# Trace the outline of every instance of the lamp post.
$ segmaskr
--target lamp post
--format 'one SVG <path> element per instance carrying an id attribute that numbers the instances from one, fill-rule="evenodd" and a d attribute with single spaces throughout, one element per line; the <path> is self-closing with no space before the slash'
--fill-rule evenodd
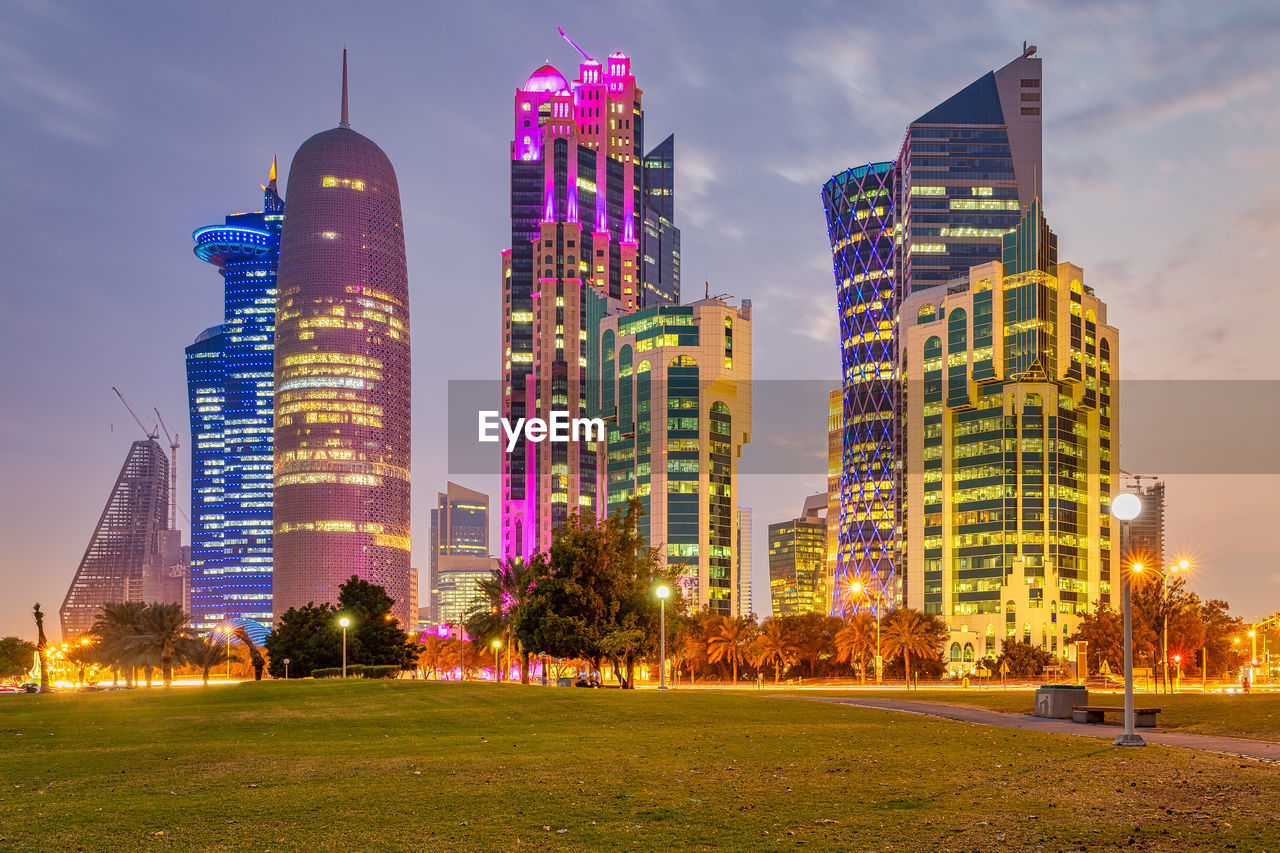
<path id="1" fill-rule="evenodd" d="M 286 681 L 288 678 L 288 669 L 290 662 L 291 662 L 289 658 L 283 659 L 284 671 L 284 677 Z"/>
<path id="2" fill-rule="evenodd" d="M 350 624 L 350 619 L 346 617 L 341 617 L 339 623 L 343 630 L 342 633 L 342 678 L 346 680 L 347 674 L 347 629 Z"/>
<path id="3" fill-rule="evenodd" d="M 660 585 L 655 591 L 660 603 L 660 682 L 658 690 L 664 691 L 668 689 L 665 682 L 666 661 L 665 648 L 665 601 L 670 593 L 670 589 L 665 585 Z"/>
<path id="4" fill-rule="evenodd" d="M 1132 645 L 1131 585 L 1129 572 L 1122 570 L 1122 597 L 1124 637 L 1125 700 L 1124 713 L 1124 732 L 1114 740 L 1114 746 L 1146 746 L 1145 742 L 1134 730 L 1133 666 Z M 1122 493 L 1113 499 L 1111 509 L 1113 516 L 1120 521 L 1122 533 L 1127 524 L 1141 513 L 1142 507 L 1140 499 L 1132 493 Z"/>
<path id="5" fill-rule="evenodd" d="M 494 639 L 491 644 L 494 654 L 494 667 L 495 683 L 500 683 L 501 679 L 501 675 L 499 667 L 499 651 L 502 644 L 500 639 Z"/>
<path id="6" fill-rule="evenodd" d="M 875 621 L 876 638 L 875 655 L 875 678 L 877 685 L 882 684 L 882 663 L 880 633 L 879 602 L 883 599 L 877 594 L 876 599 L 876 607 L 871 611 Z M 849 586 L 851 596 L 865 596 L 870 606 L 871 600 L 871 592 L 859 579 L 854 579 Z M 909 673 L 907 676 L 909 685 Z"/>

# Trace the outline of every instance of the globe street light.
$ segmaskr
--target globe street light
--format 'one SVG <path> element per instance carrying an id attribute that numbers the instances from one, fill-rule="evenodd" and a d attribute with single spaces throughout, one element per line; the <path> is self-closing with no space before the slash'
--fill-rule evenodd
<path id="1" fill-rule="evenodd" d="M 1125 698 L 1124 715 L 1124 733 L 1115 739 L 1114 746 L 1145 746 L 1145 742 L 1134 730 L 1131 594 L 1130 572 L 1121 572 L 1124 639 Z M 1140 499 L 1132 493 L 1123 493 L 1112 499 L 1111 510 L 1114 517 L 1121 522 L 1122 542 L 1125 538 L 1123 534 L 1128 524 L 1141 513 L 1142 507 Z M 1140 571 L 1142 566 L 1135 563 L 1134 568 Z"/>
<path id="2" fill-rule="evenodd" d="M 283 659 L 284 671 L 284 677 L 286 681 L 288 678 L 288 668 L 291 661 L 288 657 Z"/>
<path id="3" fill-rule="evenodd" d="M 502 644 L 500 639 L 494 639 L 491 644 L 494 654 L 494 664 L 495 684 L 501 681 L 501 675 L 499 667 L 499 651 Z"/>
<path id="4" fill-rule="evenodd" d="M 660 602 L 660 684 L 657 690 L 666 691 L 665 676 L 666 663 L 665 648 L 665 601 L 670 594 L 670 589 L 665 585 L 661 585 L 654 591 Z"/>
<path id="5" fill-rule="evenodd" d="M 347 674 L 347 629 L 350 624 L 350 619 L 346 617 L 341 617 L 339 623 L 343 630 L 342 637 L 342 678 L 346 680 Z"/>

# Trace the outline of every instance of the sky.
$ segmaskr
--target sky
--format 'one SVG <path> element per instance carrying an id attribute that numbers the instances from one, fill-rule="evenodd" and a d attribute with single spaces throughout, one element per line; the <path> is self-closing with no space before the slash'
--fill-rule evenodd
<path id="1" fill-rule="evenodd" d="M 1080 264 L 1120 330 L 1122 379 L 1278 380 L 1272 336 L 1280 301 L 1275 279 L 1280 238 L 1280 63 L 1280 8 L 1273 3 L 786 3 L 641 0 L 631 3 L 219 3 L 216 9 L 160 2 L 113 4 L 9 0 L 0 11 L 0 158 L 4 171 L 0 222 L 8 249 L 0 274 L 0 617 L 0 634 L 31 634 L 30 606 L 40 601 L 51 625 L 137 428 L 110 389 L 116 384 L 140 411 L 158 407 L 171 428 L 188 435 L 183 348 L 222 317 L 221 279 L 191 253 L 191 232 L 232 212 L 258 209 L 270 158 L 280 156 L 282 176 L 301 141 L 337 124 L 341 50 L 350 50 L 351 122 L 386 151 L 399 176 L 410 277 L 414 387 L 414 530 L 425 543 L 433 498 L 450 476 L 444 435 L 447 381 L 496 377 L 499 368 L 500 252 L 509 245 L 508 160 L 514 90 L 545 60 L 574 77 L 577 55 L 555 33 L 559 24 L 593 55 L 627 52 L 643 94 L 649 144 L 676 133 L 676 221 L 682 230 L 682 275 L 686 296 L 723 292 L 752 300 L 755 377 L 838 381 L 839 359 L 834 283 L 819 189 L 828 177 L 851 166 L 895 156 L 906 124 L 976 78 L 1016 57 L 1028 40 L 1044 61 L 1044 200 L 1064 260 Z M 1223 598 L 1249 620 L 1280 609 L 1280 564 L 1273 529 L 1280 502 L 1280 467 L 1262 465 L 1259 473 L 1168 474 L 1168 549 L 1193 557 L 1189 586 L 1203 597 Z M 745 477 L 738 502 L 754 508 L 754 606 L 768 609 L 765 526 L 798 514 L 805 495 L 826 489 L 822 473 Z M 1274 423 L 1227 424 L 1266 443 Z M 455 477 L 465 485 L 494 494 L 496 477 Z M 1134 447 L 1122 407 L 1121 465 Z M 1208 429 L 1204 450 L 1234 439 Z M 185 446 L 179 502 L 189 505 Z M 1167 413 L 1170 430 L 1181 428 L 1176 405 Z"/>

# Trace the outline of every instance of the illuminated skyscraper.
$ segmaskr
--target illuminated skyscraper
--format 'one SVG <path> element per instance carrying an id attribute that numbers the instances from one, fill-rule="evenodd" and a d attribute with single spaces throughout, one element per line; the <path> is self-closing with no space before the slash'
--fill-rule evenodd
<path id="1" fill-rule="evenodd" d="M 822 190 L 836 281 L 845 392 L 842 483 L 834 596 L 855 576 L 874 590 L 873 597 L 900 603 L 904 598 L 901 533 L 903 500 L 899 341 L 899 303 L 909 293 L 966 275 L 970 266 L 1001 258 L 1001 237 L 1012 230 L 1037 196 L 1042 182 L 1041 109 L 1041 65 L 1033 46 L 998 71 L 991 71 L 909 124 L 897 160 L 872 163 L 842 172 L 826 183 Z"/>
<path id="2" fill-rule="evenodd" d="M 413 626 L 410 572 L 410 346 L 408 288 L 400 200 L 395 170 L 379 146 L 349 127 L 344 53 L 341 119 L 337 128 L 316 134 L 302 144 L 291 163 L 287 191 L 289 211 L 282 234 L 275 349 L 274 540 L 274 614 L 312 602 L 336 601 L 338 586 L 353 575 L 386 588 L 403 626 Z"/>
<path id="3" fill-rule="evenodd" d="M 273 161 L 264 193 L 263 211 L 228 215 L 224 224 L 201 228 L 194 233 L 196 257 L 218 267 L 224 286 L 224 318 L 222 324 L 205 330 L 186 351 L 191 434 L 191 613 L 193 627 L 204 632 L 228 619 L 248 619 L 270 626 L 272 618 L 272 475 L 273 357 L 277 273 L 284 205 L 277 191 L 276 165 Z"/>
<path id="4" fill-rule="evenodd" d="M 153 438 L 133 442 L 59 611 L 63 640 L 75 639 L 89 631 L 102 605 L 111 602 L 160 602 L 184 604 L 185 567 L 179 531 L 168 528 L 170 461 L 160 444 Z"/>
<path id="5" fill-rule="evenodd" d="M 953 631 L 948 656 L 954 670 L 971 668 L 975 657 L 996 657 L 1004 639 L 1029 640 L 1055 654 L 1067 653 L 1064 641 L 1095 602 L 1109 603 L 1119 547 L 1109 509 L 1118 469 L 1117 330 L 1107 323 L 1106 309 L 1076 265 L 1057 262 L 1057 242 L 1035 200 L 1017 228 L 1003 237 L 1003 259 L 971 267 L 965 277 L 916 291 L 901 302 L 904 447 L 903 542 L 907 605 L 945 618 Z"/>
<path id="6" fill-rule="evenodd" d="M 737 582 L 737 616 L 748 617 L 753 616 L 752 553 L 752 511 L 750 507 L 737 507 L 737 526 L 734 553 Z"/>
<path id="7" fill-rule="evenodd" d="M 826 563 L 827 495 L 823 493 L 806 498 L 800 517 L 768 526 L 770 591 L 772 602 L 772 613 L 775 617 L 795 615 L 824 610 L 826 605 L 823 577 Z"/>
<path id="8" fill-rule="evenodd" d="M 489 496 L 450 482 L 445 491 L 437 493 L 437 504 L 430 514 L 431 523 L 427 609 L 426 620 L 433 624 L 445 621 L 456 621 L 482 602 L 484 598 L 475 582 L 488 576 L 494 565 L 489 556 Z"/>
<path id="9" fill-rule="evenodd" d="M 511 248 L 502 254 L 502 413 L 506 418 L 537 417 L 549 419 L 551 410 L 567 412 L 570 418 L 586 417 L 588 400 L 585 354 L 589 329 L 582 289 L 588 286 L 616 301 L 617 311 L 632 312 L 646 305 L 678 300 L 678 234 L 673 227 L 673 139 L 644 156 L 642 96 L 626 56 L 617 52 L 598 62 L 575 45 L 582 58 L 578 78 L 571 83 L 550 64 L 537 69 L 515 93 L 513 139 L 510 152 Z M 509 455 L 502 449 L 501 554 L 526 556 L 550 546 L 552 531 L 574 511 L 598 511 L 596 442 L 537 443 L 521 441 Z"/>

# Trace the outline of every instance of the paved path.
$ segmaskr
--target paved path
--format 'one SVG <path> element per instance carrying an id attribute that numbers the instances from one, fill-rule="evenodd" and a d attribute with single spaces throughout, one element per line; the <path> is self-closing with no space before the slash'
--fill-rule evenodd
<path id="1" fill-rule="evenodd" d="M 964 706 L 874 698 L 798 697 L 814 701 L 823 701 L 860 707 L 916 714 L 975 724 L 1098 738 L 1113 739 L 1122 729 L 1117 726 L 1097 725 L 1049 719 Z M 1139 728 L 1138 733 L 1149 743 L 1211 751 L 1280 764 L 1280 743 Z"/>

